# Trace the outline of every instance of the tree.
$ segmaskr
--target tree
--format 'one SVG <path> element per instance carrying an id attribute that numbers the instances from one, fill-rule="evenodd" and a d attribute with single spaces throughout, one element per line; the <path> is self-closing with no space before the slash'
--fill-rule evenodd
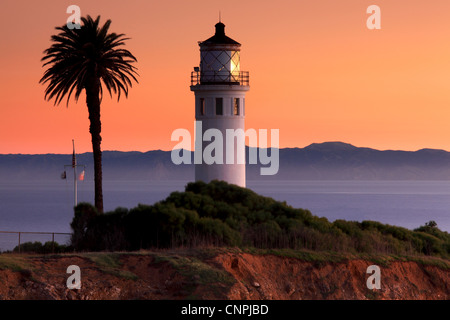
<path id="1" fill-rule="evenodd" d="M 112 98 L 112 91 L 118 95 L 119 102 L 122 90 L 128 97 L 128 90 L 132 85 L 131 79 L 137 82 L 135 75 L 137 75 L 136 68 L 131 64 L 138 61 L 128 50 L 121 48 L 127 39 L 124 34 L 108 33 L 111 22 L 109 19 L 102 27 L 99 26 L 100 16 L 94 21 L 91 17 L 82 18 L 82 24 L 80 29 L 69 29 L 67 25 L 55 28 L 60 32 L 51 37 L 53 44 L 44 51 L 43 67 L 49 66 L 39 83 L 48 84 L 45 93 L 45 99 L 50 100 L 54 97 L 54 104 L 58 105 L 67 94 L 67 107 L 72 92 L 75 92 L 75 100 L 77 101 L 82 91 L 85 91 L 90 123 L 89 130 L 91 134 L 94 160 L 95 206 L 99 212 L 103 212 L 102 173 L 101 134 L 100 107 L 103 95 L 102 82 Z"/>
<path id="2" fill-rule="evenodd" d="M 426 223 L 425 224 L 426 227 L 434 228 L 437 227 L 437 223 L 433 220 L 430 221 Z"/>

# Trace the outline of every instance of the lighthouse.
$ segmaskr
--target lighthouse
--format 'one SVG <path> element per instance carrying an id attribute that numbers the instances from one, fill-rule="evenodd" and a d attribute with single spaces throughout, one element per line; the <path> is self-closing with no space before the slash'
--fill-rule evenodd
<path id="1" fill-rule="evenodd" d="M 214 180 L 222 180 L 242 187 L 246 187 L 245 168 L 245 138 L 238 143 L 231 133 L 243 133 L 245 129 L 245 95 L 249 88 L 249 73 L 240 69 L 240 52 L 241 44 L 225 35 L 225 25 L 220 22 L 215 25 L 215 34 L 206 40 L 199 43 L 200 51 L 200 64 L 191 74 L 191 84 L 190 89 L 195 95 L 195 118 L 196 122 L 195 153 L 202 155 L 214 142 L 216 146 L 221 146 L 221 150 L 215 150 L 223 155 L 223 160 L 216 161 L 209 163 L 203 159 L 195 164 L 195 180 L 207 182 Z M 223 137 L 222 145 L 215 141 L 219 136 Z M 216 134 L 211 139 L 207 138 L 211 132 Z"/>

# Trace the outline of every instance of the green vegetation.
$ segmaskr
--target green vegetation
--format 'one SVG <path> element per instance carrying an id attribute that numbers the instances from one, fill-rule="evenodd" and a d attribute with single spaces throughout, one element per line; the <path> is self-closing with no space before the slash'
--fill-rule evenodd
<path id="1" fill-rule="evenodd" d="M 49 241 L 48 241 L 43 244 L 41 242 L 37 241 L 35 242 L 26 242 L 21 244 L 20 246 L 20 250 L 19 250 L 19 246 L 16 246 L 13 250 L 14 253 L 18 253 L 20 251 L 22 253 L 34 253 L 41 254 L 58 253 L 62 253 L 71 251 L 71 250 L 70 246 L 62 245 L 55 242 Z"/>
<path id="2" fill-rule="evenodd" d="M 158 254 L 153 254 L 155 258 L 154 263 L 168 262 L 171 266 L 187 278 L 192 279 L 201 284 L 207 285 L 208 284 L 215 283 L 230 284 L 234 283 L 230 275 L 223 270 L 216 269 L 202 261 L 197 257 L 193 256 L 186 256 L 178 254 L 164 254 L 160 253 Z"/>
<path id="3" fill-rule="evenodd" d="M 10 270 L 16 272 L 20 272 L 23 276 L 27 278 L 31 278 L 31 272 L 33 269 L 31 265 L 24 257 L 20 256 L 0 254 L 0 270 Z"/>
<path id="4" fill-rule="evenodd" d="M 129 271 L 121 270 L 122 264 L 120 260 L 121 254 L 119 253 L 106 253 L 103 252 L 99 253 L 89 253 L 84 256 L 92 261 L 98 266 L 100 270 L 104 272 L 112 275 L 118 277 L 131 280 L 137 280 L 138 276 L 133 273 Z"/>
<path id="5" fill-rule="evenodd" d="M 184 192 L 173 192 L 168 198 L 151 206 L 141 204 L 131 209 L 118 208 L 111 212 L 100 214 L 92 205 L 85 203 L 79 204 L 75 209 L 75 215 L 71 225 L 73 230 L 72 245 L 76 251 L 133 251 L 143 249 L 165 248 L 221 246 L 270 250 L 287 249 L 301 250 L 315 256 L 320 252 L 332 252 L 335 260 L 341 255 L 336 253 L 378 255 L 405 256 L 422 255 L 440 257 L 446 259 L 450 258 L 450 235 L 438 229 L 436 223 L 432 221 L 412 231 L 405 228 L 388 225 L 373 221 L 365 221 L 361 222 L 338 220 L 332 223 L 325 218 L 320 218 L 311 214 L 308 210 L 295 208 L 271 198 L 261 196 L 248 189 L 218 181 L 214 181 L 208 184 L 201 182 L 189 183 Z"/>
<path id="6" fill-rule="evenodd" d="M 204 261 L 206 256 L 200 251 L 191 251 L 187 252 L 165 252 L 153 253 L 151 254 L 155 259 L 153 263 L 161 263 L 166 262 L 173 268 L 179 272 L 185 279 L 183 286 L 184 294 L 189 295 L 188 300 L 195 300 L 197 297 L 192 294 L 196 287 L 200 284 L 204 286 L 208 286 L 209 289 L 217 294 L 223 293 L 227 287 L 233 285 L 235 281 L 231 275 L 224 270 L 209 264 Z"/>

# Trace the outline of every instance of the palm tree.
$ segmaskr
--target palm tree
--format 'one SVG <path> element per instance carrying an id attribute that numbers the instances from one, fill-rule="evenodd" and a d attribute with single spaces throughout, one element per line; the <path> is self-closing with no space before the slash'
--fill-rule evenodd
<path id="1" fill-rule="evenodd" d="M 44 51 L 43 67 L 49 66 L 40 80 L 42 84 L 48 83 L 45 92 L 45 99 L 50 100 L 54 97 L 54 104 L 58 105 L 67 94 L 67 107 L 73 91 L 76 102 L 84 88 L 85 91 L 90 123 L 89 130 L 91 134 L 94 160 L 95 206 L 99 212 L 103 212 L 102 173 L 101 133 L 100 106 L 103 94 L 102 82 L 112 98 L 112 91 L 118 95 L 118 102 L 122 91 L 128 96 L 128 90 L 132 85 L 130 78 L 137 82 L 135 75 L 137 75 L 136 68 L 131 64 L 138 61 L 128 50 L 120 48 L 128 38 L 123 34 L 107 33 L 112 20 L 108 20 L 102 27 L 99 27 L 100 15 L 94 20 L 90 16 L 82 19 L 81 29 L 69 29 L 66 25 L 56 28 L 60 33 L 51 37 L 53 44 Z"/>

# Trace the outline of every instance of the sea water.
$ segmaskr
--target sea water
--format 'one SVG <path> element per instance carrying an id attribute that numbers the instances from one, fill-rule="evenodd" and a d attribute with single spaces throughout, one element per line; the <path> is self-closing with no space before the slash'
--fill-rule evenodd
<path id="1" fill-rule="evenodd" d="M 450 232 L 450 181 L 248 181 L 246 186 L 259 194 L 283 201 L 294 207 L 308 209 L 315 215 L 326 218 L 331 221 L 342 219 L 356 221 L 373 220 L 410 229 L 416 228 L 431 220 L 435 220 L 441 230 Z M 73 217 L 74 194 L 73 184 L 66 180 L 59 181 L 34 181 L 30 182 L 16 181 L 0 182 L 0 231 L 56 232 L 71 233 L 70 224 Z M 164 199 L 173 191 L 183 191 L 188 181 L 109 181 L 105 180 L 103 186 L 105 211 L 113 210 L 118 207 L 132 208 L 140 204 L 151 204 Z M 78 202 L 94 202 L 94 181 L 79 181 L 78 186 Z M 0 234 L 0 251 L 9 250 L 18 244 L 18 234 Z M 52 235 L 21 234 L 21 242 L 32 241 L 46 242 L 52 240 Z M 55 241 L 65 243 L 69 240 L 69 236 L 55 235 Z"/>

